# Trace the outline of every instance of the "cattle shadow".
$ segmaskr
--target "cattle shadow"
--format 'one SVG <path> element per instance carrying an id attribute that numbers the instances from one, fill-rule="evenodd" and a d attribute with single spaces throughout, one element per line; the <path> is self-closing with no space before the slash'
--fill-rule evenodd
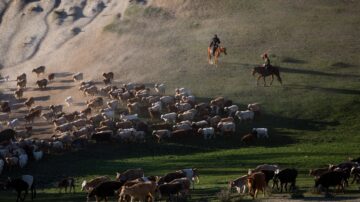
<path id="1" fill-rule="evenodd" d="M 46 96 L 42 96 L 34 97 L 34 100 L 37 101 L 46 101 L 50 99 L 50 96 L 48 95 Z"/>
<path id="2" fill-rule="evenodd" d="M 355 65 L 347 63 L 341 62 L 335 62 L 337 63 L 333 63 L 331 66 L 331 67 L 338 68 L 348 68 L 355 67 Z"/>
<path id="3" fill-rule="evenodd" d="M 290 68 L 281 66 L 279 67 L 280 72 L 290 73 L 297 74 L 303 74 L 319 76 L 324 76 L 342 78 L 360 78 L 360 75 L 355 74 L 351 74 L 333 73 L 325 72 L 314 70 L 304 69 L 294 68 Z"/>
<path id="4" fill-rule="evenodd" d="M 70 89 L 74 86 L 48 86 L 50 87 L 42 88 L 34 88 L 31 90 L 36 91 L 44 91 L 59 90 L 63 90 Z"/>
<path id="5" fill-rule="evenodd" d="M 292 87 L 290 88 L 300 89 L 313 90 L 322 92 L 338 94 L 355 95 L 360 95 L 360 90 L 350 89 L 332 88 L 319 87 L 315 86 L 304 85 L 292 84 L 288 84 L 290 85 L 286 85 L 286 87 Z"/>
<path id="6" fill-rule="evenodd" d="M 280 61 L 286 63 L 302 64 L 304 64 L 308 63 L 304 60 L 302 60 L 290 57 L 285 57 Z"/>
<path id="7" fill-rule="evenodd" d="M 57 82 L 64 83 L 74 83 L 74 80 L 70 79 L 63 79 L 65 80 L 60 80 Z"/>
<path id="8" fill-rule="evenodd" d="M 74 74 L 70 72 L 61 72 L 59 73 L 55 73 L 55 78 L 61 78 L 71 76 Z"/>

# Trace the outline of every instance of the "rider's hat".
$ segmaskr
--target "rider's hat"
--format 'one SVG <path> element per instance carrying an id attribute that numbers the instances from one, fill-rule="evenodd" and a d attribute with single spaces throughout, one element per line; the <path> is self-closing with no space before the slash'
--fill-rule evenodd
<path id="1" fill-rule="evenodd" d="M 264 58 L 267 58 L 268 57 L 267 53 L 265 53 L 261 56 Z"/>

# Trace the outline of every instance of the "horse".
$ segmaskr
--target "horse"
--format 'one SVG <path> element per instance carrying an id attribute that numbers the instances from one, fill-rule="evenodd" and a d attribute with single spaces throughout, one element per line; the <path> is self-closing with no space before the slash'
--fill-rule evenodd
<path id="1" fill-rule="evenodd" d="M 270 81 L 270 86 L 271 86 L 274 79 L 274 74 L 277 78 L 277 79 L 282 86 L 282 80 L 280 76 L 279 67 L 273 66 L 268 67 L 266 71 L 263 66 L 253 67 L 252 75 L 255 76 L 255 74 L 259 74 L 258 78 L 257 79 L 257 85 L 259 85 L 259 79 L 262 78 L 263 78 L 264 82 L 264 86 L 266 86 L 266 82 L 265 78 L 268 76 L 271 76 L 272 78 L 271 83 Z"/>
<path id="2" fill-rule="evenodd" d="M 214 60 L 213 64 L 215 64 L 216 66 L 218 62 L 218 58 L 219 58 L 221 53 L 225 53 L 223 54 L 227 55 L 226 48 L 221 46 L 220 46 L 215 49 Z M 208 60 L 209 64 L 212 64 L 211 62 L 212 56 L 212 48 L 210 47 L 208 47 Z"/>

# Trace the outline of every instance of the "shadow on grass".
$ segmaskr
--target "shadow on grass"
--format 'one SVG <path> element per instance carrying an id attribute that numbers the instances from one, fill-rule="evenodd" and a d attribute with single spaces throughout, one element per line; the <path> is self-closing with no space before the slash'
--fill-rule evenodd
<path id="1" fill-rule="evenodd" d="M 329 93 L 341 94 L 356 95 L 360 95 L 360 90 L 347 89 L 331 88 L 318 87 L 314 86 L 298 85 L 293 84 L 291 85 L 287 85 L 287 87 L 295 88 L 299 89 L 314 90 Z"/>
<path id="2" fill-rule="evenodd" d="M 280 66 L 280 72 L 290 73 L 299 74 L 303 74 L 319 76 L 324 76 L 342 78 L 360 78 L 360 75 L 354 74 L 350 74 L 332 73 L 324 72 L 313 70 L 305 69 L 293 68 L 289 68 Z"/>

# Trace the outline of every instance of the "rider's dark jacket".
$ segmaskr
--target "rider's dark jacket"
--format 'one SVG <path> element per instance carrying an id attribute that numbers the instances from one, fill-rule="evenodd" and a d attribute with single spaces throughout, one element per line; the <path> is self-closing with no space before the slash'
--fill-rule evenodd
<path id="1" fill-rule="evenodd" d="M 217 37 L 213 37 L 211 42 L 209 46 L 210 47 L 216 46 L 217 45 L 221 43 L 219 38 Z"/>

